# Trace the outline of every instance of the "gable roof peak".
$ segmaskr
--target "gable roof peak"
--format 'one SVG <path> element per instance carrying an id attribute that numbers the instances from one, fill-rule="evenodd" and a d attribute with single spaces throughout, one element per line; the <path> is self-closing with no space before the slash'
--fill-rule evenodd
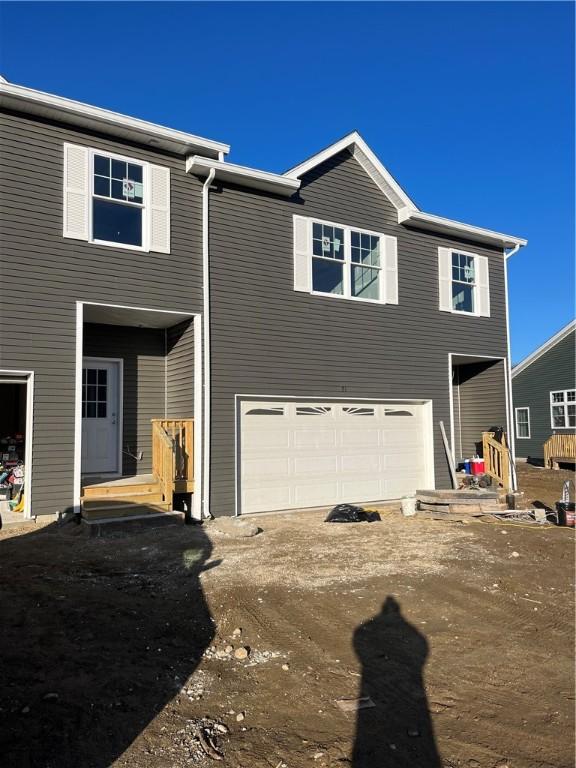
<path id="1" fill-rule="evenodd" d="M 396 208 L 397 210 L 408 209 L 416 211 L 418 208 L 385 167 L 356 129 L 301 163 L 285 172 L 284 176 L 294 179 L 298 179 L 311 170 L 346 149 L 350 151 L 352 155 Z"/>

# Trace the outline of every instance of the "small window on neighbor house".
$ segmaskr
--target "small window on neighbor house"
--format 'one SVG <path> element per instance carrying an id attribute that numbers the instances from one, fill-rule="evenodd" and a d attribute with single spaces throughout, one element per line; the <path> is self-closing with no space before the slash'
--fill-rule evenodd
<path id="1" fill-rule="evenodd" d="M 552 428 L 560 429 L 576 427 L 576 390 L 572 389 L 573 390 L 554 391 L 550 393 L 551 423 Z"/>
<path id="2" fill-rule="evenodd" d="M 525 407 L 516 408 L 515 414 L 516 418 L 516 432 L 517 438 L 530 438 L 530 421 L 529 408 Z"/>
<path id="3" fill-rule="evenodd" d="M 97 241 L 108 242 L 141 247 L 143 243 L 144 179 L 144 166 L 138 163 L 126 161 L 102 154 L 93 154 L 92 223 L 92 240 Z"/>
<path id="4" fill-rule="evenodd" d="M 470 255 L 457 252 L 452 252 L 452 306 L 455 311 L 474 313 L 476 302 L 475 294 L 476 288 L 476 274 L 475 257 Z"/>

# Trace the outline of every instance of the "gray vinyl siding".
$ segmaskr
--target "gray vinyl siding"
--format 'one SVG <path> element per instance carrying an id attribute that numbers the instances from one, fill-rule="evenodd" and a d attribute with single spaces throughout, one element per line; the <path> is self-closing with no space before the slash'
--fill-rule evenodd
<path id="1" fill-rule="evenodd" d="M 163 418 L 165 411 L 166 374 L 165 361 L 165 330 L 91 324 L 86 324 L 84 331 L 84 356 L 120 358 L 123 362 L 123 409 L 122 472 L 127 475 L 152 473 L 151 453 L 152 448 L 151 429 L 151 418 Z M 139 462 L 135 457 L 140 450 L 144 454 Z"/>
<path id="2" fill-rule="evenodd" d="M 512 379 L 512 385 L 514 408 L 527 406 L 530 410 L 530 439 L 519 438 L 516 434 L 516 453 L 519 458 L 543 460 L 543 444 L 554 432 L 565 434 L 575 431 L 568 429 L 551 429 L 550 392 L 576 388 L 575 332 L 573 331 Z"/>
<path id="3" fill-rule="evenodd" d="M 455 454 L 456 461 L 474 456 L 475 454 L 482 455 L 482 433 L 488 431 L 493 427 L 507 427 L 505 369 L 504 361 L 474 363 L 455 366 L 455 376 L 453 388 Z"/>
<path id="4" fill-rule="evenodd" d="M 502 251 L 446 238 L 397 224 L 397 212 L 347 150 L 306 175 L 299 194 L 289 201 L 221 184 L 210 196 L 211 322 L 212 378 L 211 511 L 216 515 L 235 512 L 235 394 L 297 396 L 316 398 L 412 398 L 433 400 L 434 437 L 436 485 L 449 486 L 449 476 L 438 424 L 442 418 L 449 432 L 450 412 L 448 352 L 505 357 L 507 348 L 505 313 L 504 263 Z M 381 232 L 398 237 L 399 271 L 399 305 L 381 305 L 315 296 L 293 291 L 292 214 L 300 214 Z M 456 245 L 489 257 L 491 318 L 477 318 L 441 312 L 438 307 L 438 247 Z"/>
<path id="5" fill-rule="evenodd" d="M 166 417 L 173 419 L 193 418 L 194 414 L 194 327 L 192 321 L 187 321 L 166 330 Z"/>
<path id="6" fill-rule="evenodd" d="M 201 181 L 185 173 L 184 159 L 98 136 L 41 119 L 10 113 L 1 113 L 0 120 L 0 260 L 2 292 L 0 307 L 0 368 L 34 370 L 35 376 L 32 512 L 35 516 L 67 509 L 73 502 L 76 300 L 89 301 L 185 312 L 200 312 L 202 285 L 201 262 Z M 63 142 L 70 142 L 118 153 L 171 168 L 171 254 L 159 254 L 95 245 L 63 238 Z"/>

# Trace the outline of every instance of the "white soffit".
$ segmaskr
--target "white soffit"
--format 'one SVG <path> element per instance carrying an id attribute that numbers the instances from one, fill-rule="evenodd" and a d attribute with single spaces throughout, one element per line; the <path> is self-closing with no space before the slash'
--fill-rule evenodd
<path id="1" fill-rule="evenodd" d="M 471 225 L 420 211 L 413 211 L 403 208 L 398 214 L 399 223 L 412 224 L 428 230 L 443 233 L 458 238 L 464 237 L 488 244 L 497 244 L 504 248 L 510 248 L 523 246 L 527 245 L 527 240 Z"/>
<path id="2" fill-rule="evenodd" d="M 83 307 L 83 319 L 85 323 L 90 323 L 114 326 L 123 326 L 154 329 L 165 329 L 192 318 L 193 314 L 133 307 L 86 303 Z"/>
<path id="3" fill-rule="evenodd" d="M 398 210 L 407 207 L 416 211 L 418 208 L 383 165 L 358 132 L 354 131 L 310 158 L 285 172 L 284 177 L 295 179 L 300 178 L 315 167 L 348 148 L 351 153 L 377 185 Z"/>
<path id="4" fill-rule="evenodd" d="M 2 77 L 0 83 L 0 106 L 17 111 L 55 120 L 127 140 L 133 141 L 184 156 L 194 153 L 201 153 L 213 157 L 219 157 L 221 153 L 226 154 L 230 151 L 229 145 L 207 139 L 111 111 L 22 86 L 9 83 Z"/>
<path id="5" fill-rule="evenodd" d="M 524 370 L 539 358 L 550 350 L 576 329 L 576 320 L 573 320 L 542 345 L 514 367 L 511 372 L 512 378 L 513 378 Z"/>
<path id="6" fill-rule="evenodd" d="M 186 164 L 186 171 L 204 177 L 213 169 L 215 170 L 215 178 L 227 182 L 250 187 L 285 196 L 290 196 L 299 189 L 301 181 L 294 179 L 289 179 L 282 175 L 258 170 L 243 166 L 218 161 L 199 156 L 195 156 L 187 159 Z"/>

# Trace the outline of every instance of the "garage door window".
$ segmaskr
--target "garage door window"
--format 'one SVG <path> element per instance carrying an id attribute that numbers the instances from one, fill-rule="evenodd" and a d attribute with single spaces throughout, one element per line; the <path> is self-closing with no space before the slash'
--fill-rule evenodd
<path id="1" fill-rule="evenodd" d="M 344 413 L 354 416 L 374 416 L 375 412 L 374 408 L 364 407 L 344 407 L 343 410 Z"/>
<path id="2" fill-rule="evenodd" d="M 332 409 L 330 407 L 320 406 L 309 406 L 304 407 L 297 407 L 296 412 L 297 416 L 314 416 L 325 415 L 330 413 Z"/>
<path id="3" fill-rule="evenodd" d="M 284 409 L 281 407 L 272 407 L 270 408 L 254 408 L 248 411 L 246 415 L 253 416 L 280 416 L 284 415 Z"/>

